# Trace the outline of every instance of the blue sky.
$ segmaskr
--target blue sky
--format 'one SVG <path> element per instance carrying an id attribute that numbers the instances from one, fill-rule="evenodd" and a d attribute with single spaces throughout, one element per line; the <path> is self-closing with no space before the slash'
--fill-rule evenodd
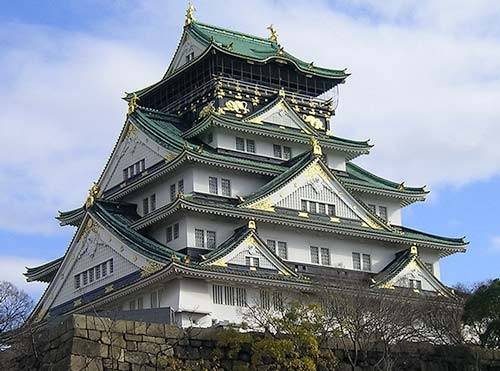
<path id="1" fill-rule="evenodd" d="M 442 279 L 448 284 L 477 281 L 500 276 L 500 244 L 499 202 L 500 176 L 500 44 L 500 4 L 496 1 L 465 1 L 458 7 L 456 0 L 384 2 L 371 0 L 303 1 L 248 1 L 244 13 L 237 2 L 195 1 L 198 20 L 265 36 L 270 22 L 278 28 L 280 41 L 286 50 L 318 65 L 336 68 L 349 68 L 353 75 L 340 89 L 340 104 L 332 123 L 334 133 L 357 140 L 370 138 L 375 146 L 371 154 L 357 162 L 378 174 L 411 185 L 428 185 L 432 193 L 426 202 L 413 205 L 404 210 L 404 224 L 433 233 L 449 236 L 466 236 L 471 243 L 468 252 L 445 258 L 442 263 Z M 21 273 L 26 265 L 35 265 L 63 255 L 74 232 L 71 227 L 59 228 L 54 218 L 58 211 L 81 206 L 92 181 L 97 179 L 109 155 L 124 120 L 126 105 L 121 99 L 123 92 L 140 88 L 160 78 L 167 66 L 180 37 L 186 3 L 179 1 L 84 0 L 74 1 L 45 0 L 42 7 L 39 1 L 20 1 L 3 3 L 0 15 L 0 98 L 3 106 L 0 118 L 0 154 L 4 160 L 0 165 L 0 279 L 11 280 L 37 297 L 44 285 L 23 283 Z"/>

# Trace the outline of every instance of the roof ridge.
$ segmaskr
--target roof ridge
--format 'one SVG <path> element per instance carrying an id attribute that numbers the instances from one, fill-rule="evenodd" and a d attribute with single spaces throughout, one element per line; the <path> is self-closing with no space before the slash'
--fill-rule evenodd
<path id="1" fill-rule="evenodd" d="M 251 39 L 260 41 L 266 43 L 266 44 L 277 45 L 277 44 L 273 42 L 266 38 L 255 35 L 222 27 L 196 21 L 193 21 L 190 26 L 199 26 L 214 29 L 212 30 L 220 31 L 234 35 L 246 37 Z"/>

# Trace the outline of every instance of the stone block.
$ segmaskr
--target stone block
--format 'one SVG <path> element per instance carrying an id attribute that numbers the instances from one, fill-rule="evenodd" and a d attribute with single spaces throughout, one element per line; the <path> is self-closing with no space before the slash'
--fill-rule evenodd
<path id="1" fill-rule="evenodd" d="M 153 323 L 148 325 L 147 324 L 146 333 L 148 336 L 161 337 L 165 337 L 164 325 L 162 324 Z"/>
<path id="2" fill-rule="evenodd" d="M 111 342 L 110 333 L 104 331 L 102 332 L 101 333 L 101 342 L 105 344 L 111 344 Z"/>
<path id="3" fill-rule="evenodd" d="M 91 316 L 86 316 L 87 328 L 89 330 L 94 330 L 96 329 L 95 324 L 95 317 Z"/>
<path id="4" fill-rule="evenodd" d="M 137 351 L 138 349 L 138 347 L 137 342 L 133 341 L 126 341 L 126 350 L 129 351 Z"/>
<path id="5" fill-rule="evenodd" d="M 126 333 L 129 334 L 135 334 L 135 322 L 133 321 L 126 321 Z"/>
<path id="6" fill-rule="evenodd" d="M 72 354 L 73 354 L 91 357 L 96 357 L 100 355 L 100 344 L 94 341 L 86 339 L 78 338 L 73 338 Z"/>
<path id="7" fill-rule="evenodd" d="M 113 332 L 124 333 L 126 332 L 126 325 L 127 321 L 121 320 L 117 320 L 113 322 L 112 327 Z"/>
<path id="8" fill-rule="evenodd" d="M 143 365 L 148 362 L 149 358 L 147 354 L 148 353 L 140 352 L 125 352 L 124 358 L 125 362 L 130 362 L 128 363 L 139 365 Z"/>
<path id="9" fill-rule="evenodd" d="M 143 352 L 145 352 L 151 354 L 157 354 L 160 352 L 161 348 L 161 346 L 160 345 L 155 343 L 139 342 L 138 344 L 137 342 L 137 347 L 138 351 Z"/>
<path id="10" fill-rule="evenodd" d="M 177 326 L 169 325 L 164 325 L 164 336 L 167 338 L 171 339 L 175 339 L 179 338 L 182 334 L 182 329 Z"/>
<path id="11" fill-rule="evenodd" d="M 111 333 L 111 344 L 113 347 L 124 348 L 126 347 L 126 342 L 123 336 L 123 335 L 124 334 L 112 332 L 114 333 Z"/>
<path id="12" fill-rule="evenodd" d="M 147 342 L 159 344 L 163 344 L 167 341 L 163 338 L 159 337 L 143 336 L 142 338 L 144 342 Z"/>
<path id="13" fill-rule="evenodd" d="M 129 363 L 125 362 L 118 362 L 118 370 L 121 371 L 129 371 L 131 368 Z"/>
<path id="14" fill-rule="evenodd" d="M 139 335 L 146 335 L 146 330 L 147 328 L 146 323 L 142 322 L 135 322 L 134 325 L 135 329 L 135 333 Z"/>
<path id="15" fill-rule="evenodd" d="M 88 331 L 85 329 L 75 328 L 74 331 L 74 335 L 75 337 L 84 338 L 88 338 Z"/>
<path id="16" fill-rule="evenodd" d="M 104 317 L 95 317 L 94 320 L 95 325 L 95 329 L 101 331 L 105 331 L 110 332 L 112 329 L 112 321 L 110 318 Z"/>
<path id="17" fill-rule="evenodd" d="M 88 332 L 88 338 L 91 340 L 95 341 L 100 340 L 101 336 L 101 332 L 96 330 L 87 330 Z"/>
<path id="18" fill-rule="evenodd" d="M 142 335 L 126 334 L 124 336 L 125 340 L 130 341 L 142 341 Z"/>
<path id="19" fill-rule="evenodd" d="M 75 329 L 79 328 L 80 329 L 87 329 L 86 318 L 86 316 L 82 315 L 73 315 L 73 325 Z"/>
<path id="20" fill-rule="evenodd" d="M 104 344 L 100 344 L 100 357 L 105 358 L 107 358 L 109 355 L 109 347 L 111 346 Z"/>
<path id="21" fill-rule="evenodd" d="M 125 359 L 125 353 L 126 353 L 125 349 L 118 348 L 116 347 L 111 347 L 110 345 L 109 351 L 110 357 L 118 361 L 119 361 L 123 362 Z"/>

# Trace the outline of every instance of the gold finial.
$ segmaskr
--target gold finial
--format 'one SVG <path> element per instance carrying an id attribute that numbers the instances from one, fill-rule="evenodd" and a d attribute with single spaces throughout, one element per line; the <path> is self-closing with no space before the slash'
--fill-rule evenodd
<path id="1" fill-rule="evenodd" d="M 398 190 L 400 191 L 404 190 L 405 186 L 404 182 L 405 183 L 404 181 L 398 185 Z"/>
<path id="2" fill-rule="evenodd" d="M 314 62 L 312 62 L 308 64 L 308 68 L 310 69 L 314 68 Z"/>
<path id="3" fill-rule="evenodd" d="M 310 142 L 312 149 L 313 155 L 317 156 L 321 156 L 322 155 L 322 151 L 321 146 L 320 146 L 318 141 L 315 137 L 311 136 L 310 141 Z"/>
<path id="4" fill-rule="evenodd" d="M 285 91 L 283 87 L 282 86 L 279 90 L 278 95 L 281 97 L 285 97 Z"/>
<path id="5" fill-rule="evenodd" d="M 412 245 L 410 249 L 410 253 L 413 255 L 417 255 L 418 253 L 418 249 L 416 245 Z"/>
<path id="6" fill-rule="evenodd" d="M 273 24 L 272 24 L 267 27 L 267 28 L 270 32 L 270 35 L 268 39 L 269 40 L 274 43 L 277 43 L 278 41 L 278 36 L 277 31 Z"/>
<path id="7" fill-rule="evenodd" d="M 185 26 L 188 26 L 195 21 L 195 19 L 193 15 L 196 10 L 196 9 L 189 1 L 186 11 Z"/>
<path id="8" fill-rule="evenodd" d="M 190 257 L 191 256 L 187 255 L 183 258 L 183 262 L 186 264 L 190 264 Z"/>
<path id="9" fill-rule="evenodd" d="M 87 209 L 91 207 L 92 206 L 99 195 L 100 193 L 100 188 L 95 181 L 89 191 L 89 194 L 86 200 L 85 206 Z"/>
<path id="10" fill-rule="evenodd" d="M 138 101 L 141 99 L 135 94 L 137 93 L 133 93 L 133 97 L 130 100 L 128 104 L 128 113 L 129 115 L 133 113 L 136 109 L 138 106 Z"/>
<path id="11" fill-rule="evenodd" d="M 256 228 L 256 224 L 254 220 L 250 220 L 248 223 L 248 229 L 255 230 Z"/>

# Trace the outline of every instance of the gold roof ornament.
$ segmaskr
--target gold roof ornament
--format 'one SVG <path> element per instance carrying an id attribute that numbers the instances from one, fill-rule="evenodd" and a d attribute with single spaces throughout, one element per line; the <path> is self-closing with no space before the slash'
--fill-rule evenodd
<path id="1" fill-rule="evenodd" d="M 254 220 L 250 220 L 248 223 L 248 229 L 255 230 L 256 228 L 256 224 Z"/>
<path id="2" fill-rule="evenodd" d="M 278 94 L 280 97 L 285 97 L 286 93 L 285 95 L 285 91 L 283 87 L 280 87 Z"/>
<path id="3" fill-rule="evenodd" d="M 128 103 L 128 115 L 132 114 L 136 110 L 138 106 L 138 101 L 141 99 L 135 94 L 137 93 L 133 93 L 133 96 Z"/>
<path id="4" fill-rule="evenodd" d="M 398 189 L 399 191 L 403 191 L 405 187 L 405 183 L 404 181 L 398 185 Z"/>
<path id="5" fill-rule="evenodd" d="M 317 139 L 313 136 L 311 136 L 310 140 L 310 144 L 312 149 L 313 155 L 318 156 L 322 156 L 322 150 Z"/>
<path id="6" fill-rule="evenodd" d="M 89 194 L 86 200 L 85 205 L 86 209 L 92 207 L 95 201 L 98 197 L 100 193 L 100 187 L 94 182 L 92 186 L 89 190 Z"/>
<path id="7" fill-rule="evenodd" d="M 418 253 L 418 249 L 416 245 L 412 245 L 410 249 L 410 253 L 413 255 L 417 255 Z"/>
<path id="8" fill-rule="evenodd" d="M 196 10 L 196 8 L 192 4 L 190 1 L 186 10 L 185 21 L 185 26 L 188 26 L 193 23 L 194 20 L 195 22 L 194 13 Z"/>
<path id="9" fill-rule="evenodd" d="M 276 29 L 273 24 L 272 24 L 267 27 L 267 28 L 270 32 L 270 36 L 269 36 L 268 40 L 274 43 L 278 43 L 278 34 Z"/>

